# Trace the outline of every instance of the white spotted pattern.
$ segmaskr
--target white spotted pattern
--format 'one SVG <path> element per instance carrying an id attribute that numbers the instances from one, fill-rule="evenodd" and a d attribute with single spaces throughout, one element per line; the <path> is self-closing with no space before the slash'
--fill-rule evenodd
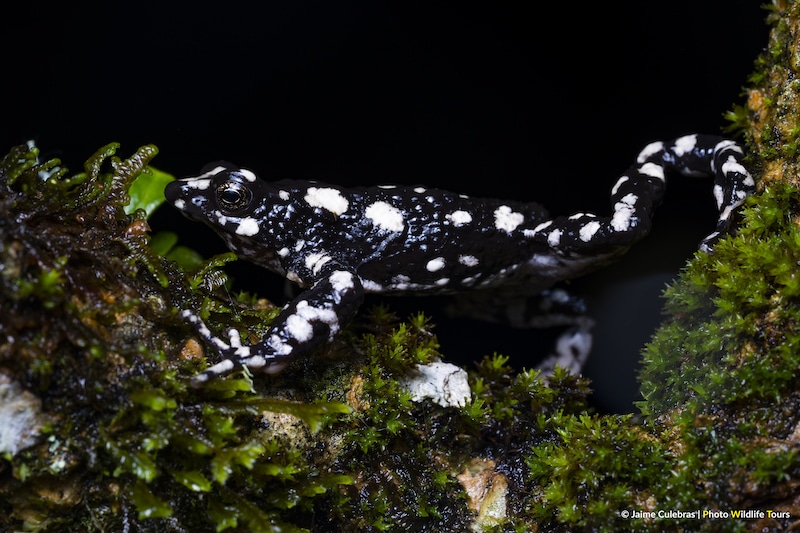
<path id="1" fill-rule="evenodd" d="M 503 205 L 494 210 L 495 227 L 500 230 L 510 233 L 514 231 L 518 226 L 524 222 L 524 217 L 521 213 L 515 212 L 508 206 Z"/>
<path id="2" fill-rule="evenodd" d="M 445 264 L 445 260 L 441 257 L 437 257 L 428 261 L 426 265 L 426 269 L 430 272 L 435 272 L 444 268 Z"/>
<path id="3" fill-rule="evenodd" d="M 251 171 L 247 169 L 239 169 L 238 171 L 248 182 L 253 183 L 257 180 L 257 178 L 255 174 Z"/>
<path id="4" fill-rule="evenodd" d="M 335 271 L 330 275 L 329 280 L 334 290 L 338 292 L 341 292 L 355 288 L 353 275 L 349 272 L 345 271 Z"/>
<path id="5" fill-rule="evenodd" d="M 644 149 L 643 148 L 637 157 L 637 163 L 641 164 L 645 162 L 648 158 L 655 154 L 664 149 L 664 145 L 662 141 L 657 141 L 647 145 Z"/>
<path id="6" fill-rule="evenodd" d="M 638 198 L 634 193 L 629 193 L 623 197 L 614 205 L 614 213 L 610 222 L 611 227 L 616 231 L 622 232 L 630 230 L 633 216 L 635 212 L 635 206 Z"/>
<path id="7" fill-rule="evenodd" d="M 472 255 L 459 255 L 458 259 L 459 263 L 465 266 L 470 267 L 476 267 L 479 263 L 479 259 Z"/>
<path id="8" fill-rule="evenodd" d="M 665 181 L 665 172 L 663 167 L 654 163 L 649 162 L 644 164 L 638 169 L 640 173 L 645 175 Z"/>
<path id="9" fill-rule="evenodd" d="M 446 215 L 445 218 L 451 222 L 455 227 L 459 227 L 467 224 L 472 222 L 472 216 L 469 212 L 461 210 L 457 210 L 453 212 Z"/>
<path id="10" fill-rule="evenodd" d="M 675 140 L 674 147 L 675 154 L 679 157 L 682 157 L 686 154 L 690 152 L 695 148 L 697 141 L 697 134 L 687 135 L 679 138 Z"/>
<path id="11" fill-rule="evenodd" d="M 307 255 L 305 259 L 305 264 L 308 269 L 311 270 L 313 275 L 317 275 L 322 267 L 323 266 L 332 259 L 330 256 L 324 253 L 312 253 Z"/>
<path id="12" fill-rule="evenodd" d="M 366 217 L 370 219 L 377 228 L 397 232 L 401 232 L 404 228 L 404 220 L 402 212 L 398 209 L 387 203 L 382 201 L 378 201 L 367 207 L 364 213 Z"/>
<path id="13" fill-rule="evenodd" d="M 561 238 L 563 234 L 563 229 L 555 229 L 549 233 L 547 239 L 548 244 L 552 247 L 556 247 L 560 244 Z"/>
<path id="14" fill-rule="evenodd" d="M 246 217 L 241 220 L 235 231 L 236 234 L 246 236 L 253 236 L 258 234 L 259 230 L 258 220 L 254 218 L 250 217 Z"/>
<path id="15" fill-rule="evenodd" d="M 579 231 L 579 238 L 584 242 L 589 242 L 597 231 L 599 230 L 601 226 L 600 222 L 596 221 L 591 221 L 582 227 Z"/>
<path id="16" fill-rule="evenodd" d="M 723 173 L 728 174 L 732 172 L 735 172 L 745 176 L 749 176 L 749 174 L 745 168 L 741 164 L 737 162 L 734 156 L 730 155 L 725 162 L 721 166 Z M 752 184 L 754 185 L 754 181 Z"/>
<path id="17" fill-rule="evenodd" d="M 630 179 L 628 176 L 622 175 L 618 180 L 612 188 L 611 192 L 612 196 L 617 194 L 618 191 L 620 187 Z"/>
<path id="18" fill-rule="evenodd" d="M 327 187 L 309 187 L 304 198 L 307 203 L 311 206 L 325 209 L 338 216 L 347 211 L 349 204 L 348 200 L 343 196 L 339 190 Z"/>
<path id="19" fill-rule="evenodd" d="M 207 178 L 191 178 L 183 180 L 189 188 L 197 190 L 206 190 L 210 187 L 212 180 Z"/>

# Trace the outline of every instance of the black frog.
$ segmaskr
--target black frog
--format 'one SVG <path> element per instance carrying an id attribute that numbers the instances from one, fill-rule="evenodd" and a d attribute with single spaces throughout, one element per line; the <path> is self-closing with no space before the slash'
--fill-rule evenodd
<path id="1" fill-rule="evenodd" d="M 239 257 L 256 263 L 298 284 L 304 291 L 287 305 L 258 344 L 243 346 L 235 328 L 228 331 L 228 340 L 213 335 L 194 311 L 181 312 L 222 359 L 192 380 L 194 387 L 241 366 L 272 373 L 280 371 L 293 358 L 329 340 L 354 316 L 367 292 L 391 294 L 471 293 L 483 295 L 485 317 L 510 316 L 518 301 L 539 295 L 541 312 L 558 308 L 564 316 L 555 321 L 544 316 L 513 319 L 519 327 L 571 322 L 563 310 L 573 301 L 552 285 L 587 273 L 620 256 L 650 231 L 653 211 L 663 198 L 667 172 L 715 177 L 713 191 L 719 213 L 717 228 L 700 244 L 701 251 L 709 252 L 717 239 L 729 229 L 733 212 L 755 189 L 755 182 L 743 165 L 743 151 L 735 142 L 714 136 L 686 135 L 668 143 L 655 142 L 642 149 L 635 163 L 611 188 L 612 215 L 604 217 L 583 213 L 552 218 L 539 203 L 479 198 L 418 186 L 378 186 L 347 188 L 311 181 L 262 181 L 251 171 L 225 163 L 209 165 L 197 176 L 174 181 L 165 188 L 167 200 L 191 219 L 201 221 L 213 228 Z M 575 319 L 547 364 L 579 369 L 592 344 L 586 321 Z"/>

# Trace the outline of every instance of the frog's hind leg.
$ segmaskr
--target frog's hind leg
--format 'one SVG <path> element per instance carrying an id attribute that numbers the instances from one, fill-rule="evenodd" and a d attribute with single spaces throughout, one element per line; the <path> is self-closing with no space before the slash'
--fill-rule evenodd
<path id="1" fill-rule="evenodd" d="M 639 154 L 635 163 L 618 180 L 612 189 L 611 200 L 613 211 L 612 216 L 599 216 L 589 213 L 577 213 L 571 216 L 563 216 L 544 222 L 532 230 L 526 230 L 525 236 L 550 252 L 536 254 L 533 259 L 544 267 L 556 260 L 573 264 L 574 277 L 595 268 L 599 258 L 613 259 L 626 251 L 629 247 L 649 233 L 655 208 L 661 203 L 665 190 L 667 173 L 672 172 L 691 177 L 714 176 L 713 193 L 719 215 L 715 230 L 700 243 L 699 250 L 708 253 L 718 239 L 731 229 L 734 212 L 756 189 L 754 180 L 743 164 L 744 150 L 733 141 L 715 136 L 693 134 L 680 137 L 670 142 L 654 142 L 645 147 Z M 588 266 L 581 272 L 581 260 Z"/>
<path id="2" fill-rule="evenodd" d="M 455 296 L 447 311 L 452 316 L 463 316 L 492 323 L 506 324 L 516 328 L 529 329 L 564 328 L 557 338 L 550 352 L 536 366 L 545 376 L 552 373 L 556 366 L 565 368 L 576 374 L 580 372 L 588 357 L 592 346 L 592 328 L 595 322 L 588 316 L 585 302 L 562 288 L 552 288 L 532 296 L 520 296 L 514 297 L 494 291 L 478 291 Z"/>

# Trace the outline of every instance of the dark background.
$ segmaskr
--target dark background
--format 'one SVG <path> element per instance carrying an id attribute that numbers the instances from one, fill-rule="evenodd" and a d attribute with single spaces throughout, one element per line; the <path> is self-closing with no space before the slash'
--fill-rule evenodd
<path id="1" fill-rule="evenodd" d="M 588 210 L 609 213 L 608 190 L 646 143 L 694 132 L 718 133 L 725 124 L 721 114 L 745 100 L 741 91 L 768 36 L 759 2 L 677 0 L 672 2 L 558 3 L 544 7 L 520 7 L 523 3 L 464 4 L 357 2 L 267 2 L 249 5 L 229 1 L 187 8 L 118 3 L 82 11 L 66 5 L 5 14 L 0 39 L 4 51 L 3 82 L 6 106 L 0 119 L 2 150 L 31 138 L 76 171 L 89 154 L 110 141 L 122 142 L 122 156 L 148 142 L 161 148 L 154 165 L 179 176 L 190 175 L 210 160 L 226 159 L 251 168 L 268 178 L 301 177 L 343 184 L 416 183 L 458 190 L 472 195 L 537 200 L 559 215 Z M 715 217 L 708 182 L 673 179 L 652 235 L 614 266 L 571 284 L 586 293 L 598 323 L 596 349 L 585 371 L 593 379 L 599 409 L 628 412 L 637 396 L 635 379 L 639 351 L 659 321 L 660 292 L 712 227 Z M 527 333 L 469 323 L 449 323 L 433 311 L 447 359 L 472 361 L 496 349 L 510 356 L 515 367 L 532 366 L 549 341 Z M 204 254 L 224 251 L 220 240 L 165 208 L 153 221 L 154 229 L 184 230 L 200 237 Z M 233 272 L 241 285 L 253 290 L 271 276 L 262 270 L 239 267 Z M 280 283 L 264 289 L 268 297 L 280 296 Z"/>

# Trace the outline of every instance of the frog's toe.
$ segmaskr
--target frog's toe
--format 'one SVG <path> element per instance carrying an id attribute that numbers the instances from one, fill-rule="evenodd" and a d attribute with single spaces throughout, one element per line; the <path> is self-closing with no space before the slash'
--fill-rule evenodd
<path id="1" fill-rule="evenodd" d="M 224 359 L 201 373 L 196 375 L 192 378 L 190 383 L 193 388 L 198 388 L 206 384 L 210 380 L 216 377 L 224 375 L 229 373 L 239 366 L 236 362 L 230 359 Z"/>
<path id="2" fill-rule="evenodd" d="M 552 374 L 557 366 L 567 369 L 574 374 L 580 373 L 591 351 L 592 343 L 592 333 L 588 327 L 572 327 L 561 334 L 555 344 L 555 353 L 550 356 L 540 363 L 536 368 L 541 371 L 545 377 Z"/>

